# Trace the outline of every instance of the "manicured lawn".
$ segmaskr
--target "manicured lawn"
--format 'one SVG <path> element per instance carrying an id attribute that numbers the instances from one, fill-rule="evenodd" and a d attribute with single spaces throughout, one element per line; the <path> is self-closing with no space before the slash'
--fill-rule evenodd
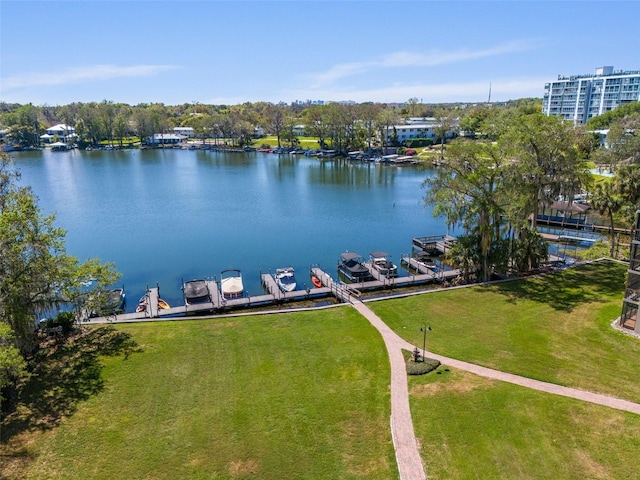
<path id="1" fill-rule="evenodd" d="M 637 373 L 640 362 L 640 341 L 612 329 L 610 323 L 620 314 L 627 266 L 606 261 L 546 276 L 482 287 L 474 287 L 367 304 L 393 329 L 413 344 L 421 346 L 424 340 L 419 328 L 424 321 L 432 327 L 426 338 L 427 350 L 443 355 L 541 380 L 611 395 L 640 403 L 640 384 Z"/>
<path id="2" fill-rule="evenodd" d="M 299 147 L 305 149 L 310 149 L 315 150 L 320 148 L 317 137 L 298 137 Z M 276 136 L 266 136 L 256 140 L 253 144 L 254 147 L 259 147 L 262 145 L 267 144 L 273 147 L 277 147 L 278 142 Z M 289 142 L 281 140 L 281 146 L 285 147 L 289 147 Z"/>
<path id="3" fill-rule="evenodd" d="M 461 480 L 476 479 L 543 480 L 624 479 L 637 478 L 637 459 L 640 452 L 640 416 L 566 398 L 550 395 L 509 384 L 491 380 L 453 369 L 446 371 L 441 366 L 438 372 L 410 379 L 411 406 L 415 429 L 428 477 L 434 479 Z"/>
<path id="4" fill-rule="evenodd" d="M 17 478 L 126 479 L 250 478 L 263 479 L 343 479 L 348 478 L 385 479 L 398 477 L 389 425 L 389 366 L 383 342 L 375 330 L 351 308 L 311 312 L 195 321 L 165 322 L 118 326 L 118 333 L 131 335 L 142 350 L 127 356 L 100 357 L 104 368 L 93 365 L 93 376 L 76 378 L 72 385 L 32 384 L 30 398 L 60 395 L 60 400 L 76 402 L 53 429 L 30 429 L 45 412 L 37 411 L 38 401 L 26 405 L 3 425 L 8 442 L 2 460 L 10 463 L 16 459 L 7 453 L 19 451 L 20 469 L 13 462 L 9 471 Z M 58 391 L 67 387 L 74 393 Z M 48 407 L 55 411 L 54 401 Z"/>
<path id="5" fill-rule="evenodd" d="M 124 478 L 301 479 L 398 478 L 389 428 L 389 364 L 379 334 L 349 306 L 337 309 L 280 315 L 122 325 L 99 336 L 100 329 L 49 356 L 25 389 L 18 412 L 3 420 L 0 453 L 0 477 L 29 479 Z M 620 313 L 626 266 L 611 262 L 603 262 L 551 275 L 495 285 L 437 292 L 413 297 L 368 303 L 392 328 L 414 344 L 422 346 L 421 323 L 428 323 L 427 348 L 437 353 L 534 378 L 640 401 L 637 371 L 640 364 L 640 341 L 613 330 L 609 324 Z M 429 479 L 635 479 L 640 448 L 640 416 L 495 381 L 441 366 L 437 372 L 409 379 L 412 417 Z"/>

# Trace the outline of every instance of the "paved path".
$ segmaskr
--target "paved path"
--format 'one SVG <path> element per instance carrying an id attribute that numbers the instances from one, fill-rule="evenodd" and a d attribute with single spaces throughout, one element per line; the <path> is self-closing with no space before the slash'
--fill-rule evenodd
<path id="1" fill-rule="evenodd" d="M 402 351 L 406 343 L 363 303 L 352 297 L 351 302 L 354 307 L 360 313 L 381 333 L 388 352 L 391 368 L 391 429 L 399 475 L 401 480 L 425 480 L 426 476 L 415 437 L 410 409 L 406 365 Z"/>
<path id="2" fill-rule="evenodd" d="M 411 417 L 406 366 L 402 350 L 413 351 L 416 347 L 399 336 L 360 300 L 350 296 L 350 302 L 356 310 L 364 316 L 381 334 L 388 352 L 391 366 L 391 429 L 400 480 L 426 480 L 426 475 L 415 436 Z M 640 415 L 640 404 L 604 395 L 536 380 L 488 368 L 446 357 L 425 351 L 424 355 L 439 360 L 442 364 L 482 376 L 549 393 L 577 399 Z"/>

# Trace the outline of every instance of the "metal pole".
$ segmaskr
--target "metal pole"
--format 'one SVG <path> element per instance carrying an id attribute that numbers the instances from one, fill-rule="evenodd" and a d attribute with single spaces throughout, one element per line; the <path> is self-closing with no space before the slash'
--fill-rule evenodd
<path id="1" fill-rule="evenodd" d="M 425 361 L 426 351 L 426 334 L 427 330 L 431 331 L 431 327 L 426 325 L 426 323 L 423 323 L 421 329 L 423 333 L 423 362 Z"/>

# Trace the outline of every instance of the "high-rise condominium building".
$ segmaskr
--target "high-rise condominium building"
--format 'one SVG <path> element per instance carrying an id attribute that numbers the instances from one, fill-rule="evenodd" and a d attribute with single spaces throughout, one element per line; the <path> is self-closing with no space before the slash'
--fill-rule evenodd
<path id="1" fill-rule="evenodd" d="M 543 98 L 543 114 L 560 116 L 577 124 L 582 124 L 591 118 L 612 110 L 621 105 L 635 101 L 640 101 L 640 70 L 634 71 L 614 71 L 613 66 L 605 66 L 596 69 L 595 74 L 589 75 L 558 76 L 557 80 L 545 84 L 545 92 Z"/>

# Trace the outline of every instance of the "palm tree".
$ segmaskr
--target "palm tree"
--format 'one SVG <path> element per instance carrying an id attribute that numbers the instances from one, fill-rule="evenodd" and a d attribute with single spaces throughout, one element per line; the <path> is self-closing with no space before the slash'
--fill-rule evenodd
<path id="1" fill-rule="evenodd" d="M 616 245 L 615 239 L 614 214 L 618 212 L 623 205 L 622 198 L 616 193 L 612 182 L 607 181 L 596 184 L 590 203 L 593 208 L 603 215 L 607 215 L 610 221 L 610 226 L 611 244 L 610 255 L 613 259 Z"/>
<path id="2" fill-rule="evenodd" d="M 515 241 L 513 252 L 514 262 L 518 272 L 527 272 L 539 267 L 542 260 L 548 258 L 548 246 L 545 240 L 538 234 L 536 230 L 526 227 L 519 232 L 518 237 Z"/>
<path id="3" fill-rule="evenodd" d="M 470 282 L 471 276 L 477 273 L 478 267 L 478 246 L 480 242 L 478 236 L 472 235 L 461 235 L 446 254 L 448 260 L 452 263 L 454 267 L 460 269 L 463 276 L 464 283 L 467 284 Z"/>

